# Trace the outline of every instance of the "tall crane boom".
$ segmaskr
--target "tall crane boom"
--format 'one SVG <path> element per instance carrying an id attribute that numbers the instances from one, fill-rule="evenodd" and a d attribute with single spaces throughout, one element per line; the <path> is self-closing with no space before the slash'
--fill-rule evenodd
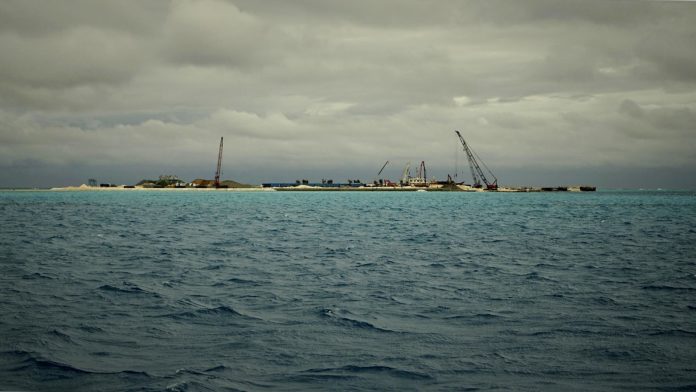
<path id="1" fill-rule="evenodd" d="M 485 164 L 486 163 L 481 162 L 494 180 L 493 183 L 489 181 L 484 174 L 475 156 L 477 156 L 471 149 L 465 141 L 459 131 L 455 130 L 455 132 L 459 138 L 466 154 L 468 159 L 470 168 L 474 183 L 474 187 L 479 188 L 481 187 L 481 182 L 482 180 L 488 190 L 497 190 L 498 186 L 497 183 L 497 179 L 495 176 Z"/>
<path id="2" fill-rule="evenodd" d="M 220 184 L 221 168 L 223 149 L 223 137 L 221 137 L 219 149 L 219 153 L 217 163 L 217 168 L 216 170 L 214 184 L 216 188 L 220 188 Z"/>
<path id="3" fill-rule="evenodd" d="M 427 182 L 427 175 L 425 163 L 424 161 L 421 161 L 418 172 L 418 177 L 424 181 L 425 182 Z"/>
<path id="4" fill-rule="evenodd" d="M 377 176 L 381 175 L 382 172 L 387 165 L 388 163 L 389 165 L 389 160 L 387 160 L 382 167 L 378 173 Z"/>
<path id="5" fill-rule="evenodd" d="M 410 177 L 410 163 L 409 161 L 404 169 L 402 176 L 401 181 L 400 180 L 402 186 L 408 184 L 408 181 Z"/>

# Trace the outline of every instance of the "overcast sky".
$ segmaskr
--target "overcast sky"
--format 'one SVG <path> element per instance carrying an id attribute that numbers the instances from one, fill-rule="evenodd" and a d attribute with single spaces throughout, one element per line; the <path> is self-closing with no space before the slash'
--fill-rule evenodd
<path id="1" fill-rule="evenodd" d="M 224 178 L 253 183 L 327 178 L 372 180 L 385 161 L 391 161 L 383 173 L 396 181 L 407 162 L 425 161 L 430 173 L 442 179 L 459 168 L 459 179 L 470 181 L 464 155 L 454 130 L 459 130 L 504 185 L 552 185 L 588 183 L 606 187 L 696 187 L 696 3 L 656 1 L 517 1 L 409 0 L 191 1 L 1 0 L 0 5 L 0 187 L 80 185 L 92 177 L 102 182 L 128 183 L 172 173 L 188 180 L 214 177 L 220 136 L 225 136 Z"/>

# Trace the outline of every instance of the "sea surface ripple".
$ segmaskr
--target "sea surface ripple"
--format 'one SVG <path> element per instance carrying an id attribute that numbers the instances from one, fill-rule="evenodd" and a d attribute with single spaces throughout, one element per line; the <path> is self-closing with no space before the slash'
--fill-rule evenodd
<path id="1" fill-rule="evenodd" d="M 696 390 L 696 192 L 623 191 L 511 194 L 497 193 L 258 192 L 5 192 L 0 192 L 0 390 L 51 391 L 388 390 Z"/>

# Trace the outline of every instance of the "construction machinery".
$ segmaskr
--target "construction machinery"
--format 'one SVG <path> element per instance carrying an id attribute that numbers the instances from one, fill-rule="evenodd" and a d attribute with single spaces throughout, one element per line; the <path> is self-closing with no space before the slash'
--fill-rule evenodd
<path id="1" fill-rule="evenodd" d="M 367 186 L 396 186 L 396 184 L 387 179 L 380 178 L 381 173 L 383 172 L 386 167 L 390 162 L 388 159 L 383 165 L 377 174 L 376 179 L 374 180 L 372 185 L 367 184 L 369 185 Z"/>
<path id="2" fill-rule="evenodd" d="M 220 188 L 222 187 L 220 182 L 221 172 L 221 168 L 223 149 L 223 137 L 221 137 L 218 156 L 216 173 L 215 174 L 214 184 L 215 188 Z"/>
<path id="3" fill-rule="evenodd" d="M 410 171 L 410 167 L 411 163 L 409 162 L 407 162 L 406 167 L 405 167 L 401 178 L 400 183 L 401 186 L 408 185 L 409 179 L 411 178 Z"/>
<path id="4" fill-rule="evenodd" d="M 407 186 L 424 187 L 428 186 L 426 169 L 425 166 L 425 162 L 421 161 L 416 177 L 411 177 L 410 167 L 411 163 L 408 162 L 403 172 L 400 182 L 400 186 Z"/>
<path id="5" fill-rule="evenodd" d="M 388 159 L 384 164 L 380 170 L 377 175 L 379 177 L 383 171 L 385 167 L 389 164 L 389 163 Z"/>
<path id="6" fill-rule="evenodd" d="M 428 186 L 426 169 L 424 161 L 421 161 L 418 170 L 416 177 L 411 177 L 408 179 L 408 183 L 410 186 L 421 187 L 426 187 Z"/>
<path id="7" fill-rule="evenodd" d="M 421 161 L 418 172 L 418 178 L 423 179 L 421 180 L 425 183 L 427 183 L 427 175 L 426 171 L 425 162 L 423 161 Z"/>
<path id="8" fill-rule="evenodd" d="M 460 140 L 468 159 L 471 172 L 473 179 L 473 188 L 482 188 L 481 181 L 485 184 L 487 190 L 497 190 L 498 188 L 497 179 L 492 172 L 478 156 L 468 145 L 458 130 L 454 130 Z M 480 166 L 479 161 L 494 180 L 492 182 L 488 180 Z"/>

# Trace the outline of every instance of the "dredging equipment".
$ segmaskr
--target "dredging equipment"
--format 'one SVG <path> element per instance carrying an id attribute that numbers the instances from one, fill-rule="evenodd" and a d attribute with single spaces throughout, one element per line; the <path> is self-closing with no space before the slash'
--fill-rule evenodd
<path id="1" fill-rule="evenodd" d="M 492 172 L 478 156 L 468 145 L 458 130 L 454 130 L 461 142 L 463 148 L 467 156 L 472 176 L 474 181 L 473 186 L 475 188 L 482 188 L 481 180 L 485 184 L 487 190 L 497 190 L 498 188 L 497 179 Z M 479 164 L 479 160 L 484 167 L 493 179 L 492 183 L 487 179 Z"/>
<path id="2" fill-rule="evenodd" d="M 429 184 L 427 180 L 427 174 L 425 165 L 425 161 L 421 161 L 416 178 L 411 176 L 408 180 L 408 185 L 418 187 L 427 187 Z"/>

